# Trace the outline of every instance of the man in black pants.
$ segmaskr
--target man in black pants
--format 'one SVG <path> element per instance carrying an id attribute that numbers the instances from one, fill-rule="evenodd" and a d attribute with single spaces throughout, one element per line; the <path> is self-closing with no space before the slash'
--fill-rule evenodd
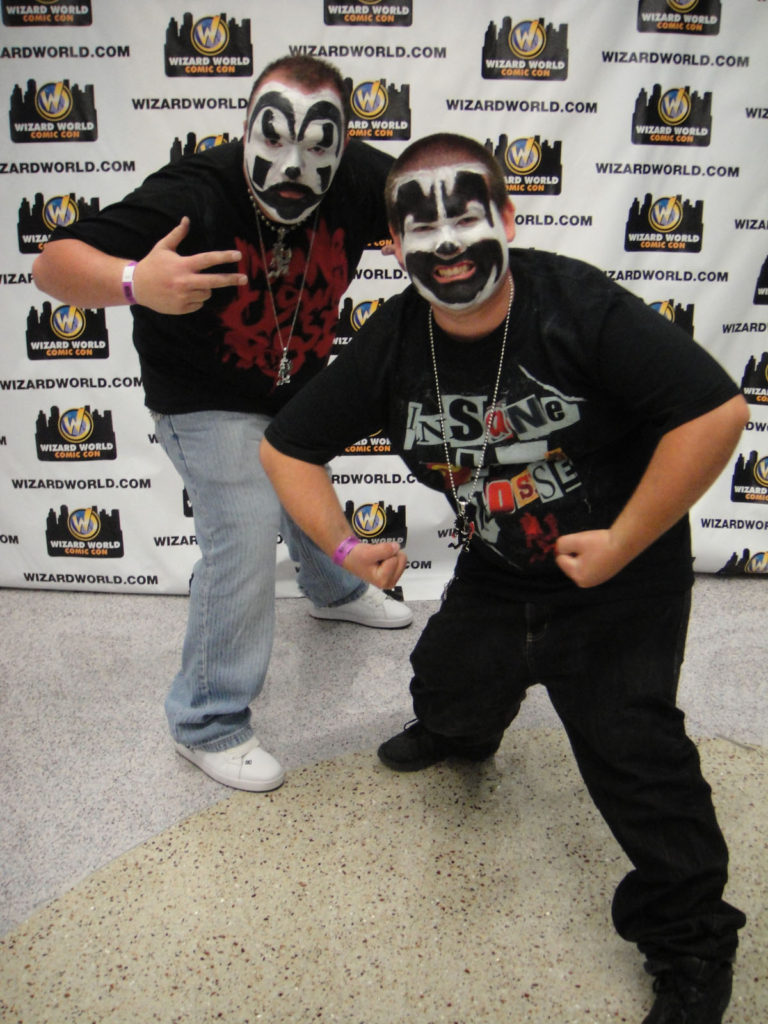
<path id="1" fill-rule="evenodd" d="M 387 205 L 395 252 L 413 285 L 386 303 L 316 384 L 310 384 L 267 428 L 261 458 L 285 507 L 321 548 L 362 579 L 389 588 L 404 570 L 405 556 L 396 544 L 363 545 L 353 537 L 322 465 L 357 439 L 382 428 L 417 479 L 446 494 L 456 513 L 456 533 L 461 550 L 441 607 L 428 623 L 412 654 L 415 722 L 379 748 L 381 761 L 399 771 L 419 770 L 452 755 L 481 760 L 494 753 L 530 685 L 542 682 L 561 718 L 589 793 L 634 866 L 613 897 L 613 920 L 620 935 L 637 944 L 654 979 L 655 1004 L 643 1024 L 720 1024 L 731 994 L 732 964 L 745 915 L 724 901 L 728 855 L 694 745 L 687 735 L 675 695 L 684 648 L 693 576 L 687 511 L 723 470 L 748 419 L 745 401 L 723 369 L 685 334 L 592 266 L 549 253 L 507 248 L 516 231 L 501 169 L 483 146 L 458 136 L 438 135 L 415 142 L 398 157 L 387 178 Z"/>

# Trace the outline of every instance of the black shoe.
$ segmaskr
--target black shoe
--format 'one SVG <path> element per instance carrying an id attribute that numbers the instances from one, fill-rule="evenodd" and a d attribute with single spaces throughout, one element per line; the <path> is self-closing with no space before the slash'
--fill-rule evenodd
<path id="1" fill-rule="evenodd" d="M 653 987 L 657 999 L 643 1024 L 721 1024 L 723 1015 L 730 1001 L 732 985 L 732 965 L 727 962 L 708 961 L 693 957 L 683 957 L 662 965 L 646 964 L 646 970 L 655 975 Z"/>
<path id="2" fill-rule="evenodd" d="M 475 761 L 484 761 L 498 749 L 501 740 L 491 740 L 478 743 L 468 743 L 464 740 L 454 740 L 431 732 L 417 719 L 407 724 L 403 731 L 382 744 L 378 750 L 378 756 L 385 765 L 395 771 L 406 772 L 422 770 L 449 757 L 457 757 Z"/>

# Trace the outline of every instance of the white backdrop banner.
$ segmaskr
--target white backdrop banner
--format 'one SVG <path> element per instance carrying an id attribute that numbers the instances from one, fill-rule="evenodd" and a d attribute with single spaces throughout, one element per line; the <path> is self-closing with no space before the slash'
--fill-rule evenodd
<path id="1" fill-rule="evenodd" d="M 358 0 L 234 0 L 223 12 L 199 2 L 161 0 L 140 6 L 96 0 L 2 0 L 1 84 L 9 119 L 1 143 L 0 284 L 5 331 L 0 358 L 0 586 L 184 594 L 197 553 L 193 519 L 179 480 L 160 449 L 146 408 L 127 308 L 82 309 L 47 299 L 32 283 L 31 262 L 54 228 L 118 200 L 153 170 L 185 153 L 239 136 L 253 75 L 271 60 L 288 52 L 314 54 L 336 63 L 353 88 L 352 133 L 396 155 L 408 141 L 440 129 L 469 134 L 486 144 L 499 158 L 517 208 L 517 244 L 553 250 L 590 261 L 680 325 L 715 355 L 744 390 L 753 415 L 731 463 L 691 514 L 698 572 L 768 575 L 768 114 L 768 0 L 626 0 L 597 6 L 590 0 Z M 333 479 L 356 533 L 365 539 L 401 538 L 410 562 L 401 584 L 407 600 L 438 597 L 456 559 L 451 515 L 443 498 L 414 483 L 384 437 L 364 438 L 332 465 Z M 338 345 L 346 344 L 377 305 L 406 284 L 393 258 L 368 251 L 341 305 Z M 277 538 L 278 595 L 295 594 L 294 570 Z"/>

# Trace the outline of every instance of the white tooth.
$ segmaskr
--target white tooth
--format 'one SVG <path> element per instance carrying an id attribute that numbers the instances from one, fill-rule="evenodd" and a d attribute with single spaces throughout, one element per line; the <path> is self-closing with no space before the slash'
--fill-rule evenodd
<path id="1" fill-rule="evenodd" d="M 462 267 L 438 267 L 436 270 L 436 276 L 444 278 L 451 278 L 463 275 L 466 271 L 466 268 Z"/>

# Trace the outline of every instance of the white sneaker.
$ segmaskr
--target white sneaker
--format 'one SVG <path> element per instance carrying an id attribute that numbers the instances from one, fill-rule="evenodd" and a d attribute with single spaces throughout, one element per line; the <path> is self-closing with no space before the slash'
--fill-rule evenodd
<path id="1" fill-rule="evenodd" d="M 259 742 L 254 736 L 243 743 L 223 751 L 213 752 L 188 747 L 180 743 L 175 744 L 177 752 L 197 766 L 205 773 L 219 783 L 237 789 L 255 792 L 269 791 L 277 788 L 283 783 L 285 774 L 283 768 L 275 758 L 260 746 Z"/>
<path id="2" fill-rule="evenodd" d="M 318 619 L 350 622 L 374 628 L 389 629 L 399 629 L 410 625 L 413 620 L 413 613 L 407 605 L 392 598 L 377 587 L 369 586 L 367 590 L 360 598 L 344 604 L 330 607 L 317 607 L 310 604 L 310 615 Z"/>

